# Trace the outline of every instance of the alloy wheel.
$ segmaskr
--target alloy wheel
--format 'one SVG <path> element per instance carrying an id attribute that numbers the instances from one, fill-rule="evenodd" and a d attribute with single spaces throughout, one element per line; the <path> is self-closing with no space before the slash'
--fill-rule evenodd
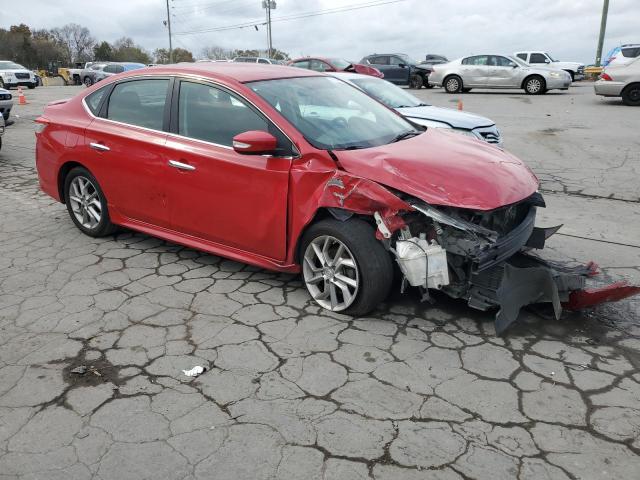
<path id="1" fill-rule="evenodd" d="M 459 83 L 457 79 L 455 78 L 451 78 L 447 80 L 446 85 L 446 90 L 449 92 L 457 92 L 459 89 Z"/>
<path id="2" fill-rule="evenodd" d="M 76 176 L 71 183 L 69 193 L 69 201 L 74 215 L 77 221 L 84 227 L 88 229 L 95 229 L 100 224 L 102 217 L 102 206 L 97 189 L 93 183 L 87 178 L 83 176 Z"/>
<path id="3" fill-rule="evenodd" d="M 303 275 L 308 290 L 315 301 L 322 307 L 332 311 L 342 311 L 348 308 L 355 300 L 358 293 L 360 280 L 356 263 L 354 257 L 345 244 L 335 237 L 327 235 L 323 235 L 315 238 L 309 243 L 304 254 Z"/>
<path id="4" fill-rule="evenodd" d="M 537 93 L 541 90 L 542 86 L 542 82 L 537 78 L 531 78 L 527 83 L 527 91 L 530 93 Z"/>

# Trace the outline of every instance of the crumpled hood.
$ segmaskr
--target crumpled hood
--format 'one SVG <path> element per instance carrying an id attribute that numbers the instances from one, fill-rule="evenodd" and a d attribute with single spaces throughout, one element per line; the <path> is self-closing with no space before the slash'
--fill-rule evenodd
<path id="1" fill-rule="evenodd" d="M 457 110 L 429 105 L 430 106 L 406 107 L 396 109 L 405 117 L 424 119 L 446 123 L 453 128 L 458 128 L 471 130 L 480 127 L 486 127 L 495 125 L 493 121 L 485 117 Z"/>
<path id="2" fill-rule="evenodd" d="M 533 194 L 538 189 L 538 180 L 530 169 L 521 161 L 514 156 L 482 141 L 460 135 L 443 129 L 430 128 L 425 132 L 415 137 L 374 148 L 334 152 L 343 168 L 348 172 L 377 182 L 421 199 L 430 204 L 477 210 L 490 210 L 517 202 Z"/>

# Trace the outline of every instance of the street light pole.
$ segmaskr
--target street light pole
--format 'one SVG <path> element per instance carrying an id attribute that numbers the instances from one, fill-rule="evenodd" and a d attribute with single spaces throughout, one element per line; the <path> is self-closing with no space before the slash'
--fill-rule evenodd
<path id="1" fill-rule="evenodd" d="M 167 23 L 169 39 L 169 63 L 173 63 L 173 56 L 172 41 L 171 26 L 169 0 L 166 0 L 167 18 Z"/>
<path id="2" fill-rule="evenodd" d="M 262 5 L 266 10 L 267 38 L 268 36 L 268 57 L 271 58 L 273 50 L 272 41 L 271 18 L 271 10 L 276 8 L 276 0 L 263 0 Z"/>
<path id="3" fill-rule="evenodd" d="M 601 66 L 602 51 L 605 33 L 608 13 L 609 0 L 604 0 L 601 20 L 600 31 L 597 49 L 595 65 L 598 67 Z"/>

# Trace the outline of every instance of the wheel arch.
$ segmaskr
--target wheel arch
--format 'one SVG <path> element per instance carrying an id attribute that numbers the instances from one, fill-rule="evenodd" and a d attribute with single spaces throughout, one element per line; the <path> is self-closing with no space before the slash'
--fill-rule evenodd
<path id="1" fill-rule="evenodd" d="M 346 221 L 355 216 L 355 212 L 346 209 L 320 206 L 315 212 L 308 223 L 301 229 L 297 237 L 294 252 L 294 261 L 299 264 L 301 264 L 301 253 L 302 241 L 308 229 L 316 223 L 327 218 L 333 218 L 339 221 Z M 372 222 L 374 217 L 370 217 Z M 358 216 L 362 218 L 366 216 Z"/>
<path id="2" fill-rule="evenodd" d="M 57 187 L 60 200 L 64 205 L 66 202 L 64 188 L 66 178 L 71 170 L 76 167 L 81 167 L 85 169 L 91 173 L 91 171 L 84 165 L 77 161 L 73 160 L 69 160 L 64 163 L 60 168 L 58 172 L 57 179 Z"/>
<path id="3" fill-rule="evenodd" d="M 528 75 L 523 79 L 523 80 L 520 88 L 525 89 L 526 83 L 533 77 L 537 77 L 541 79 L 545 88 L 546 88 L 546 80 L 543 75 L 536 73 L 532 73 Z"/>
<path id="4" fill-rule="evenodd" d="M 630 89 L 636 87 L 640 87 L 640 81 L 634 81 L 636 82 L 632 82 L 627 85 L 622 89 L 620 94 L 621 96 Z"/>

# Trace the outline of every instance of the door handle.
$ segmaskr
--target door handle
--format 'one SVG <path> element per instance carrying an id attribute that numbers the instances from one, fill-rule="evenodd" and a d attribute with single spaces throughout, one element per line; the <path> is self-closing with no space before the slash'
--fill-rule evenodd
<path id="1" fill-rule="evenodd" d="M 188 164 L 173 160 L 168 160 L 168 164 L 173 167 L 181 170 L 192 171 L 196 170 L 196 167 L 193 166 Z"/>
<path id="2" fill-rule="evenodd" d="M 97 143 L 91 143 L 89 144 L 90 148 L 91 148 L 98 151 L 110 151 L 110 148 L 103 144 Z"/>

